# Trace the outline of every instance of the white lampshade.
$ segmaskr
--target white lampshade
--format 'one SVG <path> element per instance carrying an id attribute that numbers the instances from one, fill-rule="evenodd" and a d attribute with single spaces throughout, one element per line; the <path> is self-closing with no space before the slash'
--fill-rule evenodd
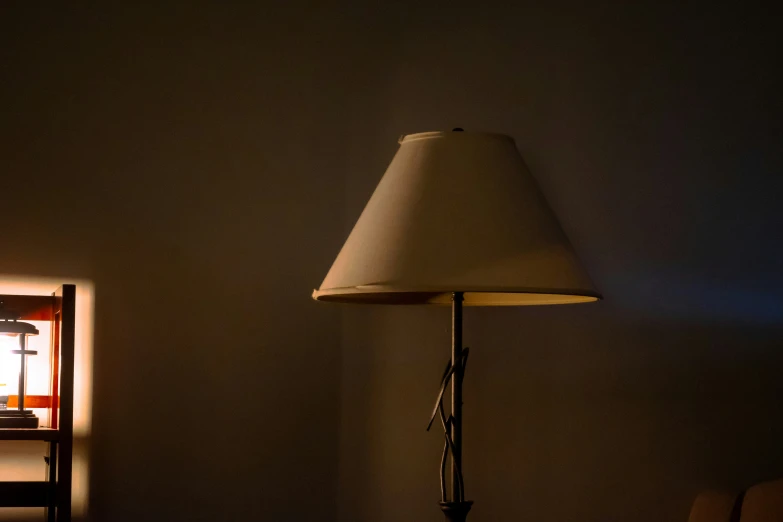
<path id="1" fill-rule="evenodd" d="M 401 138 L 399 149 L 319 289 L 312 294 L 316 300 L 325 301 L 388 304 L 450 304 L 452 292 L 464 292 L 464 305 L 527 305 L 587 302 L 601 299 L 517 150 L 512 137 L 494 134 L 453 131 L 414 134 Z"/>

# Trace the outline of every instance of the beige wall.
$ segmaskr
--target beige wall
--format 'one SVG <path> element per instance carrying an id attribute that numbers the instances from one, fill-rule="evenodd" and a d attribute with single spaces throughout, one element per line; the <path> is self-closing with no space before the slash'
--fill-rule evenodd
<path id="1" fill-rule="evenodd" d="M 371 150 L 347 175 L 346 222 L 352 224 L 395 151 L 398 134 L 455 127 L 511 133 L 606 300 L 600 304 L 532 309 L 467 309 L 465 343 L 472 348 L 465 387 L 465 459 L 467 495 L 476 502 L 470 521 L 509 520 L 619 522 L 685 521 L 694 495 L 704 487 L 739 488 L 783 474 L 782 436 L 783 280 L 780 269 L 781 181 L 779 79 L 773 78 L 775 29 L 761 13 L 629 5 L 627 9 L 587 4 L 583 7 L 538 2 L 536 6 L 393 10 L 383 22 L 397 31 L 378 36 L 378 47 L 389 51 L 380 73 L 376 98 L 365 103 L 379 122 L 358 149 Z M 449 313 L 446 308 L 346 308 L 344 327 L 339 521 L 346 522 L 438 521 L 440 434 L 424 431 L 449 350 Z"/>

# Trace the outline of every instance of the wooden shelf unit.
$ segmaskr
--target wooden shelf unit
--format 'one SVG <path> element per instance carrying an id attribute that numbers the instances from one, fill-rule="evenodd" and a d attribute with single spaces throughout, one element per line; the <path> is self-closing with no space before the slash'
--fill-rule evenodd
<path id="1" fill-rule="evenodd" d="M 0 507 L 45 507 L 45 522 L 71 522 L 72 463 L 73 443 L 73 406 L 75 335 L 75 285 L 63 285 L 50 296 L 20 295 L 0 295 L 0 300 L 5 308 L 20 313 L 22 321 L 51 321 L 49 396 L 38 399 L 49 411 L 49 426 L 36 428 L 0 428 L 0 441 L 47 441 L 47 453 L 43 458 L 46 468 L 43 481 L 31 482 L 0 482 Z"/>

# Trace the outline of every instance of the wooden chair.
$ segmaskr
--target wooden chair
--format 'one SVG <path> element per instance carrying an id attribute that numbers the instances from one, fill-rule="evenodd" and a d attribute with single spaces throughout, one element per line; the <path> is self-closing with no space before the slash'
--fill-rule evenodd
<path id="1" fill-rule="evenodd" d="M 740 522 L 783 522 L 783 479 L 758 484 L 752 487 L 746 492 L 742 507 Z"/>

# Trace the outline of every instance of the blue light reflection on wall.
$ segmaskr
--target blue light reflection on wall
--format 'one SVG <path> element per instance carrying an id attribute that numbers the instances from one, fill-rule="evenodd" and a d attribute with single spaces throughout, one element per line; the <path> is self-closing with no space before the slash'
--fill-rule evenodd
<path id="1" fill-rule="evenodd" d="M 604 280 L 603 290 L 605 297 L 614 301 L 617 306 L 641 314 L 664 318 L 686 320 L 712 320 L 752 324 L 763 326 L 783 325 L 783 292 L 774 284 L 763 286 L 758 283 L 751 284 L 733 281 L 708 281 L 696 274 L 687 277 L 659 272 L 626 272 L 613 274 Z"/>

